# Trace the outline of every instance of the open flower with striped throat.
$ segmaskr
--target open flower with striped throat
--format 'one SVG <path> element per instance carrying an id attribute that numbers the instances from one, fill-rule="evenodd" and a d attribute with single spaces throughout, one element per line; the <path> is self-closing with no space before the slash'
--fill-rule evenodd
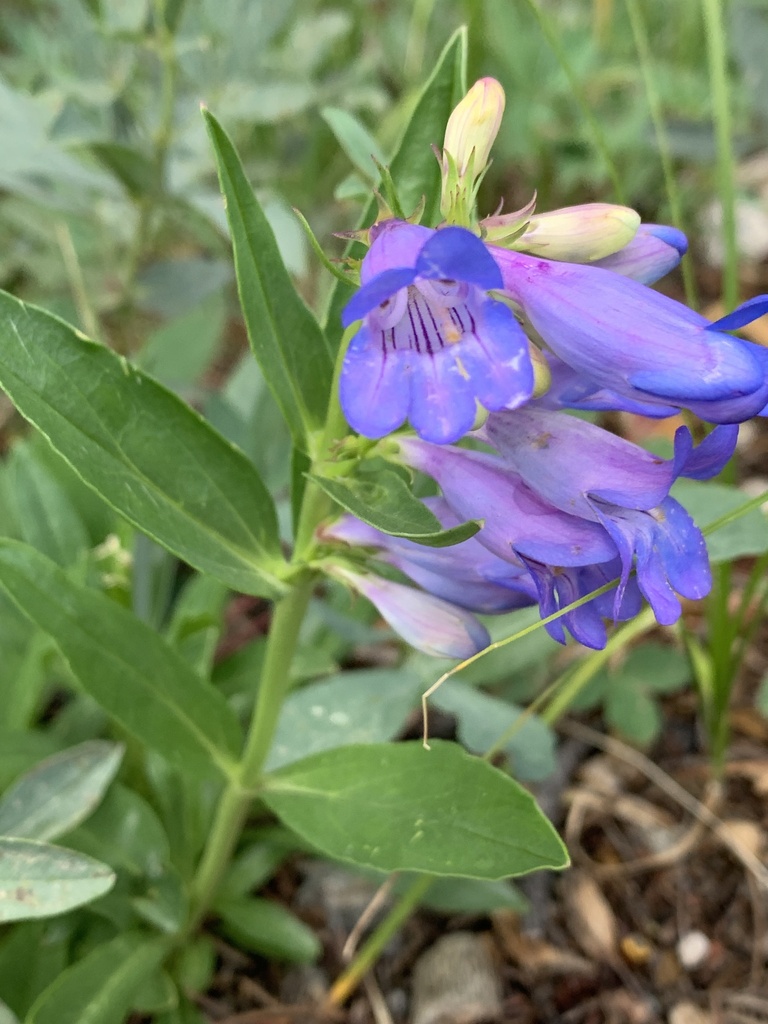
<path id="1" fill-rule="evenodd" d="M 472 428 L 480 406 L 489 411 L 518 407 L 532 396 L 534 385 L 534 371 L 526 336 L 509 307 L 488 293 L 502 287 L 501 272 L 481 240 L 464 228 L 451 227 L 435 230 L 394 219 L 374 225 L 370 232 L 372 245 L 361 266 L 361 288 L 346 306 L 342 317 L 344 326 L 363 321 L 346 352 L 340 378 L 340 402 L 348 422 L 359 434 L 378 439 L 400 427 L 407 418 L 421 438 L 441 445 L 458 440 Z"/>

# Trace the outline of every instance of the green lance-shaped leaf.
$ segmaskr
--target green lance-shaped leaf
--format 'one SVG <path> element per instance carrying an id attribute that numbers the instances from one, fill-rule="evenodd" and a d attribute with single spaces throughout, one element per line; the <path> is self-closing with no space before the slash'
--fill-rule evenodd
<path id="1" fill-rule="evenodd" d="M 426 546 L 439 547 L 454 545 L 471 537 L 481 528 L 481 521 L 471 520 L 449 529 L 444 529 L 437 518 L 423 502 L 414 496 L 403 479 L 392 470 L 382 470 L 374 479 L 330 479 L 314 475 L 310 478 L 348 512 L 385 533 L 409 539 Z"/>
<path id="2" fill-rule="evenodd" d="M 144 982 L 151 977 L 167 953 L 167 942 L 137 931 L 127 933 L 99 946 L 61 973 L 34 1003 L 25 1020 L 25 1024 L 63 1024 L 69 1022 L 80 1024 L 117 1024 L 127 1016 Z"/>
<path id="3" fill-rule="evenodd" d="M 204 108 L 203 113 L 215 153 L 221 187 L 225 200 L 233 247 L 239 294 L 252 350 L 289 426 L 295 444 L 304 451 L 309 450 L 308 435 L 322 427 L 325 418 L 333 371 L 333 358 L 319 324 L 296 292 L 281 258 L 273 232 L 246 176 L 240 159 L 229 137 L 213 115 Z"/>
<path id="4" fill-rule="evenodd" d="M 441 876 L 498 879 L 544 868 L 564 868 L 569 860 L 562 842 L 529 793 L 502 772 L 451 743 L 435 742 L 429 752 L 419 743 L 355 745 L 324 752 L 295 763 L 266 778 L 262 799 L 288 826 L 321 851 L 337 859 L 386 871 L 417 871 Z"/>
<path id="5" fill-rule="evenodd" d="M 417 207 L 423 196 L 427 199 L 423 222 L 430 226 L 440 219 L 440 184 L 441 172 L 432 147 L 441 148 L 446 125 L 451 113 L 466 92 L 467 30 L 463 27 L 456 30 L 446 44 L 429 79 L 423 88 L 390 166 L 392 177 L 405 213 L 409 213 Z"/>
<path id="6" fill-rule="evenodd" d="M 416 209 L 422 198 L 427 199 L 422 223 L 433 226 L 439 218 L 440 190 L 440 169 L 431 146 L 441 147 L 446 125 L 452 111 L 466 91 L 467 31 L 460 27 L 447 42 L 429 79 L 424 86 L 390 164 L 391 175 L 401 204 L 407 215 Z M 330 299 L 326 321 L 326 334 L 335 351 L 342 337 L 341 311 L 351 294 L 351 289 L 341 282 L 337 282 Z M 377 214 L 377 204 L 372 200 L 360 221 L 361 228 L 373 223 Z M 352 244 L 348 254 L 361 259 L 367 251 L 362 245 Z"/>
<path id="7" fill-rule="evenodd" d="M 79 853 L 35 841 L 0 836 L 0 922 L 46 917 L 62 913 L 107 893 L 114 883 L 115 875 L 109 867 Z"/>
<path id="8" fill-rule="evenodd" d="M 131 733 L 185 771 L 209 775 L 217 770 L 226 773 L 240 746 L 240 730 L 235 716 L 220 693 L 202 681 L 192 667 L 156 632 L 105 595 L 72 582 L 65 572 L 44 556 L 20 542 L 0 538 L 0 585 L 25 615 L 50 636 L 63 655 L 83 689 Z"/>
<path id="9" fill-rule="evenodd" d="M 181 400 L 107 348 L 87 340 L 60 319 L 0 291 L 0 385 L 25 417 L 35 424 L 86 483 L 134 525 L 190 564 L 245 592 L 274 597 L 284 592 L 279 576 L 284 569 L 273 502 L 252 464 Z"/>
<path id="10" fill-rule="evenodd" d="M 124 750 L 123 745 L 92 739 L 48 758 L 23 775 L 0 798 L 0 835 L 13 836 L 42 841 L 55 839 L 73 829 L 95 809 L 118 770 Z"/>
<path id="11" fill-rule="evenodd" d="M 346 110 L 326 105 L 320 112 L 339 143 L 357 170 L 374 183 L 378 182 L 379 174 L 373 158 L 381 164 L 386 164 L 386 158 L 378 143 L 356 117 Z"/>
<path id="12" fill-rule="evenodd" d="M 240 898 L 232 901 L 220 901 L 213 908 L 220 917 L 222 930 L 245 949 L 274 959 L 297 963 L 310 963 L 316 960 L 323 949 L 316 935 L 308 926 L 282 905 L 267 899 L 255 897 Z"/>

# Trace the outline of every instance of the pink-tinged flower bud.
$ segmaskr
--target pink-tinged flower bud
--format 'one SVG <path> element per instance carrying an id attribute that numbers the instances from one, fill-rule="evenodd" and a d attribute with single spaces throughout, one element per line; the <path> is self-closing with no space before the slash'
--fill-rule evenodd
<path id="1" fill-rule="evenodd" d="M 577 263 L 590 263 L 616 253 L 633 240 L 640 223 L 640 217 L 635 211 L 627 207 L 603 203 L 595 203 L 569 207 L 531 216 L 523 234 L 508 246 L 529 254 L 556 260 Z"/>
<path id="2" fill-rule="evenodd" d="M 331 572 L 373 603 L 386 621 L 410 645 L 430 655 L 464 659 L 484 649 L 491 642 L 487 630 L 472 614 L 445 600 L 382 577 L 354 572 L 340 566 L 334 566 Z"/>
<path id="3" fill-rule="evenodd" d="M 475 176 L 479 175 L 486 167 L 492 146 L 498 133 L 505 106 L 505 93 L 499 82 L 492 78 L 486 77 L 476 82 L 450 115 L 446 129 L 443 148 L 454 160 L 459 177 L 463 178 L 467 175 L 470 159 L 474 153 L 473 168 Z"/>

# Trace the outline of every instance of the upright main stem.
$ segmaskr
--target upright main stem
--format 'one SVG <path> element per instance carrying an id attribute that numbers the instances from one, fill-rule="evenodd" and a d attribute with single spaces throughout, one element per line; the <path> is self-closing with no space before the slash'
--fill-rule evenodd
<path id="1" fill-rule="evenodd" d="M 237 772 L 223 793 L 192 888 L 188 932 L 194 930 L 208 909 L 242 831 L 251 801 L 272 742 L 279 714 L 289 685 L 290 669 L 301 625 L 312 590 L 312 578 L 307 578 L 294 587 L 292 591 L 276 605 L 270 628 L 257 698 L 242 759 Z"/>
<path id="2" fill-rule="evenodd" d="M 311 550 L 313 534 L 328 511 L 330 501 L 322 490 L 310 479 L 304 493 L 296 532 L 293 561 L 299 573 L 286 597 L 276 604 L 269 631 L 258 691 L 242 757 L 222 795 L 202 858 L 192 884 L 189 917 L 185 934 L 191 933 L 199 924 L 210 906 L 242 831 L 254 793 L 270 750 L 281 709 L 289 688 L 291 664 L 297 647 L 301 627 L 312 591 L 314 576 L 310 570 L 300 568 Z M 334 443 L 346 430 L 337 397 L 340 357 L 337 363 L 327 420 L 315 450 L 315 463 L 323 460 Z"/>

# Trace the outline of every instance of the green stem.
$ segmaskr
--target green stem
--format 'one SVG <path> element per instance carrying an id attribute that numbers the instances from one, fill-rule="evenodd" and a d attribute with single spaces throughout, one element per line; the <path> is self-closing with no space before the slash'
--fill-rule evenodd
<path id="1" fill-rule="evenodd" d="M 657 142 L 672 220 L 676 227 L 684 230 L 681 199 L 675 176 L 671 150 L 665 123 L 662 105 L 653 72 L 653 64 L 649 40 L 639 0 L 625 0 L 635 46 L 639 60 L 649 109 Z M 697 308 L 697 295 L 692 263 L 689 254 L 682 259 L 682 271 L 687 303 L 693 308 Z"/>
<path id="2" fill-rule="evenodd" d="M 191 889 L 190 912 L 185 935 L 189 935 L 199 924 L 210 905 L 242 831 L 253 796 L 272 743 L 280 712 L 290 684 L 290 669 L 315 578 L 309 571 L 300 568 L 311 552 L 315 529 L 329 510 L 330 500 L 310 479 L 304 493 L 297 528 L 292 562 L 299 570 L 292 590 L 275 607 L 270 627 L 257 697 L 243 752 L 235 778 L 224 791 Z M 326 422 L 314 451 L 313 467 L 325 459 L 334 443 L 348 430 L 338 400 L 338 378 L 345 348 L 343 344 L 337 362 Z"/>
<path id="3" fill-rule="evenodd" d="M 739 299 L 738 254 L 736 228 L 736 206 L 734 164 L 725 36 L 723 21 L 723 0 L 702 0 L 713 108 L 713 115 L 717 144 L 719 193 L 722 206 L 722 225 L 726 254 L 723 284 L 723 301 L 727 311 L 735 307 Z"/>
<path id="4" fill-rule="evenodd" d="M 240 768 L 241 785 L 246 790 L 254 790 L 270 749 L 280 711 L 290 686 L 290 668 L 302 623 L 312 591 L 314 577 L 307 574 L 306 578 L 295 586 L 289 595 L 276 606 L 269 633 L 259 692 Z"/>
<path id="5" fill-rule="evenodd" d="M 304 615 L 312 591 L 312 577 L 307 577 L 276 605 L 267 640 L 267 646 L 258 693 L 243 755 L 235 778 L 226 788 L 219 803 L 208 841 L 191 888 L 190 913 L 186 935 L 197 927 L 209 907 L 240 836 L 262 769 L 270 748 L 279 715 L 289 684 L 290 667 Z"/>
<path id="6" fill-rule="evenodd" d="M 346 1001 L 368 971 L 373 967 L 386 945 L 415 909 L 434 880 L 430 875 L 422 875 L 415 879 L 359 951 L 352 962 L 333 984 L 327 999 L 328 1007 L 338 1007 Z"/>
<path id="7" fill-rule="evenodd" d="M 733 510 L 721 516 L 706 526 L 701 529 L 705 537 L 711 535 L 732 522 L 738 520 L 751 511 L 768 502 L 768 491 L 764 491 L 747 502 Z"/>
<path id="8" fill-rule="evenodd" d="M 154 44 L 161 63 L 160 115 L 153 139 L 153 181 L 151 191 L 138 199 L 136 230 L 127 257 L 123 286 L 123 302 L 131 302 L 144 254 L 152 241 L 154 217 L 159 200 L 165 190 L 167 156 L 173 139 L 174 115 L 178 70 L 174 39 L 166 24 L 165 13 L 165 0 L 154 0 Z"/>

